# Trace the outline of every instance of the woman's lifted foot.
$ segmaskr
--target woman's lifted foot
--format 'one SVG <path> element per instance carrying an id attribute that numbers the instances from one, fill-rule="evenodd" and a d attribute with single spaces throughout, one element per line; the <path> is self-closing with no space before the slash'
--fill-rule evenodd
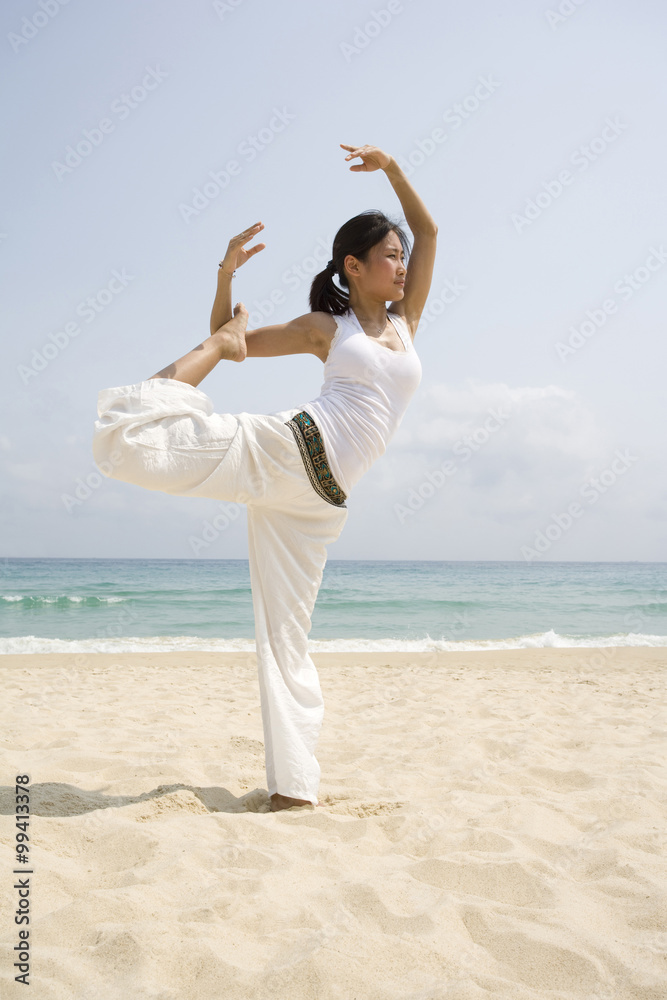
<path id="1" fill-rule="evenodd" d="M 215 331 L 213 336 L 218 342 L 221 352 L 221 359 L 241 362 L 246 358 L 247 350 L 245 335 L 248 318 L 248 312 L 243 303 L 238 303 L 234 308 L 234 314 L 232 319 Z"/>
<path id="2" fill-rule="evenodd" d="M 313 803 L 309 800 L 294 798 L 282 795 L 279 793 L 275 793 L 270 797 L 271 801 L 271 811 L 276 811 L 289 808 L 293 806 L 312 805 Z"/>

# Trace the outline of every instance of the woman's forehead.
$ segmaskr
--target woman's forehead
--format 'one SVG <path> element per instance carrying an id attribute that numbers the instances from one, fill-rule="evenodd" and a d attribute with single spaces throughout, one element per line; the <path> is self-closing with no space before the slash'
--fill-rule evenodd
<path id="1" fill-rule="evenodd" d="M 383 250 L 389 248 L 394 248 L 402 250 L 402 246 L 398 235 L 393 231 L 385 236 L 376 246 L 377 249 Z"/>

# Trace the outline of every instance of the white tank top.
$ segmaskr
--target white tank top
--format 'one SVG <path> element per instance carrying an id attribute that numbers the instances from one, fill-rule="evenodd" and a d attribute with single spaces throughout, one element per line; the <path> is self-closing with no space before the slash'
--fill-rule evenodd
<path id="1" fill-rule="evenodd" d="M 336 481 L 346 494 L 383 453 L 402 420 L 408 405 L 421 380 L 422 366 L 414 348 L 407 323 L 399 314 L 387 313 L 404 346 L 404 350 L 393 350 L 384 346 L 365 333 L 352 309 L 342 315 L 334 317 L 337 326 L 324 367 L 325 379 L 318 398 L 302 405 L 318 426 L 332 473 Z"/>

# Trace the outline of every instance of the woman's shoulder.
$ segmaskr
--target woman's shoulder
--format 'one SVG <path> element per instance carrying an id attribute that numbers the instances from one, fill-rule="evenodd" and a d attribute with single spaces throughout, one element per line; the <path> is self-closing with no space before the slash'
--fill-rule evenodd
<path id="1" fill-rule="evenodd" d="M 310 313 L 310 317 L 313 327 L 319 332 L 326 335 L 333 336 L 336 332 L 338 325 L 337 320 L 341 318 L 330 313 L 322 311 L 314 311 Z"/>
<path id="2" fill-rule="evenodd" d="M 325 363 L 327 359 L 333 342 L 341 328 L 340 321 L 344 319 L 347 314 L 337 315 L 322 311 L 312 311 L 310 315 L 312 333 L 316 340 L 318 345 L 318 351 L 314 352 Z"/>
<path id="3" fill-rule="evenodd" d="M 399 310 L 394 303 L 394 307 L 388 309 L 388 313 L 394 320 L 398 320 L 399 322 L 407 332 L 413 341 L 418 326 L 419 319 L 408 319 L 403 311 Z"/>

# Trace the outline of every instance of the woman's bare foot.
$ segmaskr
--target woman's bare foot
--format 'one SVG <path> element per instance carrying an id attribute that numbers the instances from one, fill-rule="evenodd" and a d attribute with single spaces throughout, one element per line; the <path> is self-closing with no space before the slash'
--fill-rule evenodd
<path id="1" fill-rule="evenodd" d="M 232 319 L 215 331 L 213 336 L 218 342 L 221 352 L 221 359 L 241 362 L 246 358 L 247 350 L 245 335 L 248 318 L 248 312 L 243 303 L 238 303 L 234 308 L 234 314 Z"/>
<path id="2" fill-rule="evenodd" d="M 271 811 L 276 811 L 289 808 L 293 806 L 312 805 L 313 803 L 309 800 L 294 798 L 282 795 L 279 793 L 275 793 L 270 797 L 271 801 Z"/>

